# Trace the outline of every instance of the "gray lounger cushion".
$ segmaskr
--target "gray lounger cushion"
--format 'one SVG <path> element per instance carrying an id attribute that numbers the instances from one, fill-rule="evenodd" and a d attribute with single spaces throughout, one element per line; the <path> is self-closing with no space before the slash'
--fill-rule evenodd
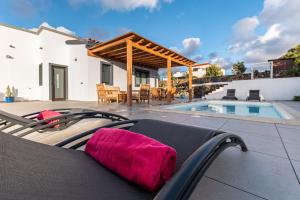
<path id="1" fill-rule="evenodd" d="M 0 200 L 4 199 L 25 200 L 23 199 L 38 200 L 66 200 L 70 199 L 74 200 L 78 199 L 93 200 L 101 199 L 108 200 L 120 199 L 125 200 L 133 200 L 152 199 L 157 193 L 151 193 L 119 177 L 110 171 L 103 167 L 82 151 L 73 150 L 50 146 L 29 141 L 9 135 L 4 133 L 0 133 Z M 143 120 L 130 129 L 142 133 L 176 148 L 178 155 L 178 169 L 188 156 L 206 141 L 216 134 L 214 131 L 156 121 L 150 120 Z"/>

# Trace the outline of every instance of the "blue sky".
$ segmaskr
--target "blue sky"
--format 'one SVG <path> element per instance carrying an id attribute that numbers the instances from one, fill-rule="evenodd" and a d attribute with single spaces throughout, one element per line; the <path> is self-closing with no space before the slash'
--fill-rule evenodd
<path id="1" fill-rule="evenodd" d="M 292 45 L 300 41 L 298 37 L 291 38 L 290 25 L 285 22 L 287 16 L 299 25 L 299 12 L 292 7 L 300 7 L 298 0 L 190 0 L 68 0 L 11 0 L 0 2 L 0 21 L 8 24 L 26 28 L 34 28 L 45 22 L 55 28 L 61 26 L 65 27 L 81 37 L 95 37 L 100 40 L 106 40 L 128 31 L 134 31 L 165 46 L 170 47 L 200 62 L 210 62 L 219 64 L 223 67 L 229 69 L 232 63 L 238 60 L 244 60 L 248 62 L 260 62 L 278 56 Z M 281 18 L 269 14 L 280 10 Z M 270 49 L 276 43 L 278 50 Z M 283 35 L 290 38 L 283 41 Z"/>

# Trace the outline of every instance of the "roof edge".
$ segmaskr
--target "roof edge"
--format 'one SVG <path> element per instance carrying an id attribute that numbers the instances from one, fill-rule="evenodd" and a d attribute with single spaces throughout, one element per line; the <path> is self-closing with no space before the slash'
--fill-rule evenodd
<path id="1" fill-rule="evenodd" d="M 44 30 L 45 30 L 59 34 L 66 36 L 71 37 L 75 39 L 81 39 L 81 37 L 74 35 L 69 34 L 59 31 L 46 27 L 43 26 L 39 27 L 37 31 L 32 31 L 28 29 L 15 26 L 0 22 L 0 26 L 5 26 L 3 27 L 11 28 L 17 30 L 22 31 L 33 34 L 38 35 Z"/>

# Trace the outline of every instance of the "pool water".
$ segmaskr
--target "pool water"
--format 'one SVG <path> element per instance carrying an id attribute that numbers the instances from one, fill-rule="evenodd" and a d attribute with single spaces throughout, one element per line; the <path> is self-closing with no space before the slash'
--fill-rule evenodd
<path id="1" fill-rule="evenodd" d="M 279 112 L 271 103 L 241 102 L 235 102 L 213 101 L 208 101 L 206 102 L 202 102 L 190 103 L 183 105 L 170 106 L 166 109 L 169 109 L 183 111 L 194 111 L 210 113 L 214 113 L 234 115 L 247 116 L 260 117 L 280 119 L 284 119 L 285 118 L 282 113 Z"/>

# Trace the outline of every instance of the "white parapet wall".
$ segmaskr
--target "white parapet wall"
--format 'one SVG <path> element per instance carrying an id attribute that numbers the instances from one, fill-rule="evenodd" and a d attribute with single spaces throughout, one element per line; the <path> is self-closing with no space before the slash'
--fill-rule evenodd
<path id="1" fill-rule="evenodd" d="M 220 99 L 226 95 L 227 89 L 236 89 L 236 97 L 240 100 L 245 100 L 248 95 L 249 90 L 260 90 L 260 94 L 261 94 L 264 100 L 292 100 L 294 96 L 300 96 L 300 77 L 294 77 L 292 78 L 279 78 L 269 79 L 271 78 L 265 79 L 243 80 L 229 82 L 224 88 L 224 90 L 210 95 L 206 95 L 205 98 L 210 100 L 213 99 Z"/>

